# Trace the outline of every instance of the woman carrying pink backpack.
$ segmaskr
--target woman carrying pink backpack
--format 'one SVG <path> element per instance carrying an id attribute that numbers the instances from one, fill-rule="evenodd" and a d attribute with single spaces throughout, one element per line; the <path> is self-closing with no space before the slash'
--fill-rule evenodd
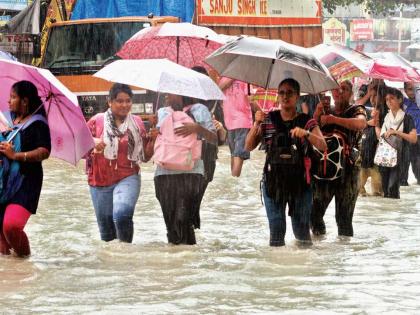
<path id="1" fill-rule="evenodd" d="M 167 230 L 168 242 L 174 244 L 185 244 L 192 245 L 196 244 L 193 221 L 194 203 L 198 197 L 200 184 L 203 179 L 204 167 L 201 157 L 201 138 L 213 143 L 217 142 L 216 132 L 211 115 L 206 106 L 195 102 L 190 98 L 172 94 L 167 94 L 167 106 L 158 110 L 158 127 L 160 132 L 156 140 L 153 159 L 157 165 L 154 179 L 156 196 L 160 203 L 162 210 Z"/>

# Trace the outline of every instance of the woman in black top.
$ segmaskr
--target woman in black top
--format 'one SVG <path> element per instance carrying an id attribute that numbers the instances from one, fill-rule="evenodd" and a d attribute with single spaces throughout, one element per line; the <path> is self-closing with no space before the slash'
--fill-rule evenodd
<path id="1" fill-rule="evenodd" d="M 31 214 L 36 214 L 43 178 L 42 161 L 48 158 L 51 150 L 50 132 L 42 102 L 38 95 L 36 86 L 28 81 L 19 81 L 12 86 L 10 93 L 9 106 L 10 112 L 6 113 L 11 119 L 11 129 L 21 128 L 11 144 L 5 141 L 0 143 L 0 154 L 4 162 L 8 162 L 11 166 L 16 160 L 20 166 L 16 175 L 16 179 L 13 185 L 16 191 L 0 203 L 0 253 L 9 255 L 12 248 L 18 256 L 26 256 L 30 254 L 30 248 L 27 236 L 23 230 Z M 19 136 L 21 147 L 20 152 L 16 152 L 13 142 L 17 141 Z M 5 181 L 5 174 L 3 174 L 3 184 Z"/>
<path id="2" fill-rule="evenodd" d="M 292 220 L 292 229 L 297 240 L 304 243 L 311 244 L 310 229 L 310 213 L 312 205 L 312 194 L 310 174 L 310 152 L 312 145 L 316 146 L 319 150 L 324 151 L 327 146 L 323 136 L 315 120 L 310 118 L 308 114 L 298 114 L 296 106 L 300 93 L 300 86 L 296 80 L 290 78 L 282 81 L 278 88 L 279 102 L 281 106 L 280 110 L 272 111 L 267 114 L 260 111 L 256 112 L 256 121 L 247 136 L 245 144 L 246 150 L 251 151 L 257 147 L 260 142 L 264 145 L 267 155 L 264 170 L 262 190 L 270 231 L 270 246 L 285 246 L 284 238 L 286 231 L 286 205 L 289 205 L 289 214 Z"/>

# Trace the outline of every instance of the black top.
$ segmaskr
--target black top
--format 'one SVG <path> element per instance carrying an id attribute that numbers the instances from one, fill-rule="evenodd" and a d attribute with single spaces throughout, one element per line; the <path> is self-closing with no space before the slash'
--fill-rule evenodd
<path id="1" fill-rule="evenodd" d="M 370 168 L 374 166 L 374 158 L 376 151 L 378 141 L 376 133 L 375 126 L 366 126 L 368 127 L 363 130 L 361 150 L 361 167 L 364 168 Z"/>
<path id="2" fill-rule="evenodd" d="M 336 130 L 340 131 L 346 135 L 349 146 L 355 148 L 360 149 L 361 132 L 348 129 L 344 127 L 332 124 L 322 127 L 322 132 L 332 132 Z M 343 118 L 355 118 L 359 115 L 362 115 L 366 117 L 366 111 L 364 106 L 360 105 L 352 105 L 346 109 L 343 113 L 339 114 L 332 113 L 332 115 Z"/>
<path id="3" fill-rule="evenodd" d="M 20 171 L 24 178 L 21 187 L 12 199 L 7 203 L 10 204 L 14 203 L 20 205 L 33 214 L 35 214 L 37 209 L 40 194 L 42 186 L 43 175 L 43 171 L 41 162 L 29 162 L 31 163 L 20 162 Z M 51 151 L 51 144 L 50 131 L 48 125 L 41 121 L 36 121 L 21 131 L 21 152 L 31 151 L 40 147 L 44 147 L 49 151 Z"/>
<path id="4" fill-rule="evenodd" d="M 269 117 L 275 130 L 271 138 L 271 142 L 267 147 L 267 155 L 264 170 L 264 174 L 268 196 L 277 201 L 286 194 L 299 194 L 307 185 L 304 158 L 311 154 L 307 151 L 311 148 L 306 140 L 291 138 L 290 132 L 293 128 L 298 127 L 310 130 L 316 126 L 316 122 L 311 119 L 307 114 L 300 114 L 292 120 L 286 121 L 282 120 L 280 111 L 274 111 L 269 113 Z M 288 161 L 283 159 L 282 156 L 292 156 Z M 312 125 L 308 121 L 313 121 Z"/>

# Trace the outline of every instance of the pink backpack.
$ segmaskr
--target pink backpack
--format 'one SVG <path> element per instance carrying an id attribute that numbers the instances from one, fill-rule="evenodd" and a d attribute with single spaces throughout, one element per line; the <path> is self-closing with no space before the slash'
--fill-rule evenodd
<path id="1" fill-rule="evenodd" d="M 184 111 L 175 111 L 171 108 L 167 106 L 166 110 L 170 113 L 161 124 L 160 128 L 160 132 L 155 142 L 153 160 L 156 164 L 165 169 L 169 170 L 188 171 L 192 170 L 197 160 L 201 159 L 201 153 L 202 141 L 197 139 L 197 135 L 195 133 L 185 137 L 176 135 L 175 133 L 175 129 L 183 125 L 183 123 L 194 123 L 194 121 L 186 112 L 191 108 L 189 107 L 184 108 Z"/>

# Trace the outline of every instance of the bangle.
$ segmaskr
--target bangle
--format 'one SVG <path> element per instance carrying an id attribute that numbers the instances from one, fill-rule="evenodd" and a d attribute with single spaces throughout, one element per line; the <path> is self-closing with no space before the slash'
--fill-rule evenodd
<path id="1" fill-rule="evenodd" d="M 23 162 L 26 162 L 27 160 L 27 152 L 24 152 L 24 157 Z"/>

